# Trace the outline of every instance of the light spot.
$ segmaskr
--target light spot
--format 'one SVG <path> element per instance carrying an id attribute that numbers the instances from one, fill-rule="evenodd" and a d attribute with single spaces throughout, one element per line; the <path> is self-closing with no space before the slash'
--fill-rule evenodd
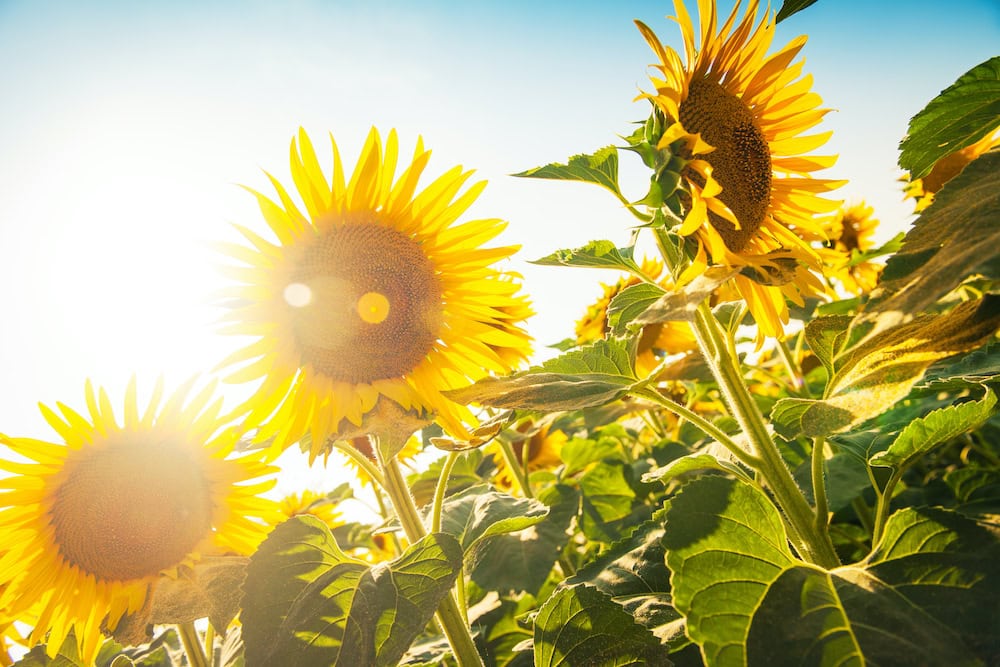
<path id="1" fill-rule="evenodd" d="M 290 284 L 285 287 L 283 294 L 285 301 L 291 306 L 295 308 L 301 308 L 306 306 L 312 301 L 313 297 L 311 288 L 303 283 L 296 282 Z"/>
<path id="2" fill-rule="evenodd" d="M 380 324 L 386 319 L 389 313 L 390 305 L 388 299 L 382 294 L 378 292 L 367 292 L 357 301 L 357 311 L 362 320 L 370 324 Z"/>

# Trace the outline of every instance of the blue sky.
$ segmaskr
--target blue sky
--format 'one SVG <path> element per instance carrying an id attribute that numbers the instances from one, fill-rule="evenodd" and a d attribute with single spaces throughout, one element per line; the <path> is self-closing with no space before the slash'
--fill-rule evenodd
<path id="1" fill-rule="evenodd" d="M 225 282 L 212 265 L 220 260 L 207 242 L 236 239 L 229 222 L 264 227 L 252 199 L 236 183 L 267 190 L 264 168 L 288 183 L 287 144 L 301 124 L 323 151 L 327 131 L 335 133 L 346 160 L 352 161 L 369 127 L 397 128 L 406 151 L 421 133 L 433 153 L 431 173 L 463 163 L 491 182 L 470 215 L 510 220 L 502 240 L 525 246 L 510 267 L 521 272 L 539 313 L 529 325 L 540 346 L 570 335 L 574 321 L 614 275 L 529 266 L 524 261 L 601 237 L 625 244 L 631 219 L 609 194 L 584 185 L 510 178 L 507 174 L 613 143 L 648 113 L 645 104 L 631 101 L 646 82 L 653 56 L 631 22 L 641 17 L 669 44 L 680 47 L 671 4 L 658 2 L 336 2 L 90 3 L 0 0 L 0 276 L 0 431 L 13 435 L 50 437 L 35 402 L 83 404 L 83 381 L 90 376 L 119 399 L 133 371 L 148 388 L 160 372 L 173 384 L 210 367 L 239 342 L 214 335 L 207 294 Z M 911 208 L 899 199 L 895 149 L 910 116 L 972 66 L 996 54 L 1000 45 L 1000 6 L 993 0 L 947 3 L 822 0 L 779 26 L 776 48 L 803 32 L 811 36 L 804 52 L 815 89 L 834 110 L 823 126 L 836 132 L 828 148 L 842 157 L 829 176 L 852 179 L 840 196 L 872 202 L 890 234 L 906 226 Z M 641 196 L 646 178 L 630 155 L 622 156 L 625 193 Z"/>

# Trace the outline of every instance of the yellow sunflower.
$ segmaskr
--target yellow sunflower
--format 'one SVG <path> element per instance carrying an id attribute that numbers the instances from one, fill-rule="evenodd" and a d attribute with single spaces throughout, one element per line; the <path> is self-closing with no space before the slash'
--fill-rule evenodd
<path id="1" fill-rule="evenodd" d="M 520 423 L 514 430 L 521 436 L 511 442 L 513 451 L 519 462 L 525 461 L 525 447 L 527 447 L 527 470 L 528 474 L 534 471 L 554 468 L 561 463 L 560 452 L 568 437 L 560 430 L 551 431 L 551 423 L 536 424 L 533 420 L 529 419 Z M 494 482 L 498 488 L 509 491 L 517 484 L 515 475 L 508 465 L 498 444 L 489 445 L 494 462 L 497 467 Z"/>
<path id="2" fill-rule="evenodd" d="M 904 198 L 913 198 L 915 202 L 915 212 L 919 212 L 925 209 L 933 203 L 934 195 L 950 180 L 956 176 L 972 161 L 988 151 L 1000 145 L 1000 127 L 992 133 L 975 143 L 948 155 L 937 161 L 929 173 L 921 179 L 910 180 L 907 176 L 902 177 L 906 182 L 904 189 Z"/>
<path id="3" fill-rule="evenodd" d="M 272 487 L 274 481 L 259 479 L 273 469 L 248 457 L 229 458 L 238 435 L 218 420 L 221 401 L 211 402 L 212 385 L 188 400 L 189 386 L 174 393 L 160 408 L 164 384 L 158 382 L 149 406 L 140 414 L 134 378 L 128 385 L 122 422 L 117 421 L 106 392 L 86 384 L 87 417 L 58 402 L 58 412 L 42 405 L 41 412 L 63 442 L 0 436 L 0 440 L 17 457 L 0 457 L 0 469 L 13 474 L 0 480 L 0 542 L 6 551 L 0 559 L 0 607 L 16 617 L 26 610 L 38 615 L 29 643 L 47 642 L 47 652 L 52 658 L 72 630 L 84 662 L 92 664 L 102 641 L 102 629 L 114 630 L 125 615 L 136 613 L 152 600 L 159 578 L 196 563 L 203 554 L 250 554 L 265 536 L 275 506 L 257 495 Z"/>
<path id="4" fill-rule="evenodd" d="M 636 352 L 636 372 L 639 377 L 645 377 L 655 369 L 659 362 L 658 355 L 670 355 L 691 351 L 697 348 L 697 344 L 689 326 L 686 322 L 664 322 L 648 325 L 642 329 Z M 614 284 L 602 284 L 603 294 L 576 323 L 576 341 L 579 346 L 605 337 L 609 331 L 608 318 L 608 308 L 612 300 L 625 289 L 640 283 L 639 278 L 631 275 L 620 279 Z M 663 264 L 655 260 L 644 259 L 641 266 L 644 274 L 654 280 L 660 280 L 665 289 L 673 289 L 669 278 L 661 280 L 664 270 Z"/>
<path id="5" fill-rule="evenodd" d="M 301 515 L 308 515 L 316 517 L 332 528 L 344 523 L 341 517 L 341 513 L 335 508 L 335 503 L 325 494 L 309 490 L 304 490 L 300 493 L 292 493 L 285 496 L 279 501 L 279 522 Z"/>
<path id="6" fill-rule="evenodd" d="M 811 91 L 812 76 L 802 76 L 803 60 L 793 63 L 807 39 L 802 35 L 773 55 L 767 55 L 775 33 L 775 17 L 769 10 L 756 26 L 759 2 L 751 0 L 741 19 L 738 4 L 720 28 L 714 0 L 699 0 L 700 38 L 696 44 L 694 26 L 682 0 L 675 0 L 676 19 L 684 41 L 684 58 L 662 43 L 647 25 L 635 22 L 661 62 L 655 66 L 661 76 L 651 76 L 656 92 L 646 95 L 667 119 L 657 146 L 687 160 L 681 178 L 681 200 L 687 210 L 678 232 L 696 238 L 700 249 L 691 270 L 681 277 L 684 283 L 711 263 L 743 269 L 733 282 L 758 323 L 759 336 L 782 336 L 788 317 L 786 298 L 800 304 L 803 296 L 823 292 L 822 282 L 807 269 L 821 271 L 821 260 L 809 243 L 825 238 L 818 215 L 832 212 L 840 203 L 820 197 L 843 182 L 812 178 L 810 173 L 833 165 L 836 156 L 806 155 L 826 142 L 830 133 L 802 134 L 819 123 L 828 110 L 819 108 L 822 99 Z"/>
<path id="7" fill-rule="evenodd" d="M 842 207 L 830 221 L 829 239 L 828 246 L 823 254 L 825 262 L 828 266 L 827 274 L 840 281 L 846 290 L 854 294 L 861 294 L 869 292 L 875 287 L 882 269 L 883 265 L 868 260 L 851 266 L 853 252 L 871 250 L 875 245 L 874 236 L 879 224 L 872 207 L 861 202 L 853 205 Z"/>
<path id="8" fill-rule="evenodd" d="M 311 459 L 323 451 L 327 439 L 347 431 L 365 431 L 364 420 L 380 400 L 390 400 L 405 410 L 429 414 L 448 432 L 464 436 L 474 419 L 470 409 L 447 400 L 441 392 L 469 384 L 491 372 L 505 374 L 529 357 L 530 343 L 521 323 L 531 312 L 516 280 L 491 265 L 512 255 L 516 246 L 483 247 L 507 226 L 502 220 L 486 219 L 455 223 L 486 186 L 482 181 L 460 192 L 472 173 L 456 166 L 419 192 L 416 187 L 430 156 L 419 140 L 412 161 L 396 179 L 398 143 L 394 130 L 384 142 L 373 128 L 348 182 L 334 142 L 332 181 L 324 177 L 309 139 L 303 130 L 291 147 L 291 173 L 305 212 L 273 177 L 279 203 L 255 192 L 264 217 L 279 242 L 273 243 L 239 226 L 254 247 L 227 246 L 228 255 L 250 266 L 235 268 L 234 275 L 243 283 L 232 292 L 242 304 L 230 311 L 228 332 L 259 337 L 223 363 L 250 362 L 230 376 L 230 381 L 264 380 L 246 406 L 249 422 L 260 425 L 259 440 L 275 437 L 274 447 L 281 449 L 308 433 L 311 437 Z"/>

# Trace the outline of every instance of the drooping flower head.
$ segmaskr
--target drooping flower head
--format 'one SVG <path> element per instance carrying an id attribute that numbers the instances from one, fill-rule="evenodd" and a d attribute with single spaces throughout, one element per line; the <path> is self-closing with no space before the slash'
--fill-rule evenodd
<path id="1" fill-rule="evenodd" d="M 762 336 L 781 336 L 788 314 L 785 297 L 801 303 L 802 295 L 823 291 L 822 283 L 806 269 L 820 270 L 821 262 L 809 243 L 823 238 L 823 228 L 816 215 L 834 211 L 839 203 L 819 196 L 839 186 L 841 182 L 813 178 L 810 173 L 833 165 L 836 157 L 806 155 L 826 142 L 830 133 L 803 134 L 818 124 L 826 113 L 817 94 L 811 92 L 812 77 L 802 75 L 803 61 L 794 62 L 807 38 L 799 37 L 774 54 L 767 55 L 775 34 L 775 17 L 769 12 L 755 25 L 759 2 L 751 0 L 741 18 L 738 3 L 724 23 L 719 27 L 715 0 L 698 0 L 700 34 L 696 42 L 695 28 L 682 0 L 675 0 L 676 19 L 683 38 L 684 59 L 639 21 L 636 25 L 659 58 L 654 93 L 646 94 L 666 120 L 657 146 L 685 159 L 680 185 L 681 200 L 686 211 L 679 233 L 696 238 L 700 250 L 687 280 L 710 263 L 743 269 L 733 280 L 754 316 Z"/>
<path id="2" fill-rule="evenodd" d="M 872 207 L 862 203 L 842 207 L 830 220 L 828 248 L 822 253 L 828 266 L 827 274 L 841 283 L 848 292 L 855 294 L 869 293 L 874 287 L 884 266 L 871 261 L 854 261 L 854 253 L 872 249 L 875 245 L 874 236 L 879 224 Z"/>
<path id="3" fill-rule="evenodd" d="M 639 377 L 644 377 L 654 370 L 659 362 L 658 355 L 670 355 L 696 350 L 697 345 L 690 327 L 686 322 L 664 322 L 647 325 L 642 329 L 636 351 L 636 372 Z M 576 342 L 580 345 L 605 338 L 609 331 L 608 310 L 611 302 L 616 296 L 629 287 L 640 283 L 639 277 L 629 276 L 620 279 L 614 284 L 602 284 L 603 294 L 576 323 Z M 651 279 L 660 281 L 665 288 L 670 289 L 669 275 L 664 276 L 664 265 L 656 260 L 644 259 L 641 267 L 645 275 Z"/>
<path id="4" fill-rule="evenodd" d="M 34 644 L 47 639 L 47 651 L 53 658 L 70 631 L 74 633 L 82 659 L 91 665 L 101 644 L 102 628 L 114 630 L 125 615 L 139 611 L 153 596 L 160 577 L 197 563 L 202 555 L 250 554 L 265 537 L 276 507 L 258 495 L 273 486 L 273 480 L 262 478 L 274 470 L 249 456 L 231 456 L 239 435 L 219 421 L 220 401 L 211 402 L 212 385 L 188 400 L 188 391 L 182 387 L 160 407 L 164 384 L 158 383 L 148 407 L 140 414 L 134 378 L 127 390 L 122 421 L 115 417 L 107 393 L 86 384 L 87 417 L 58 402 L 58 412 L 41 405 L 43 415 L 62 442 L 0 436 L 0 441 L 17 456 L 0 456 L 0 469 L 13 474 L 0 480 L 0 542 L 6 551 L 0 560 L 0 606 L 15 614 L 28 609 L 38 618 L 29 641 Z"/>
<path id="5" fill-rule="evenodd" d="M 231 356 L 227 362 L 250 362 L 230 377 L 233 381 L 263 380 L 247 407 L 249 423 L 261 424 L 259 439 L 275 438 L 275 447 L 282 448 L 309 433 L 312 458 L 325 450 L 328 438 L 359 429 L 380 401 L 391 401 L 404 410 L 430 415 L 448 431 L 463 435 L 474 418 L 467 408 L 447 400 L 441 392 L 473 382 L 491 372 L 506 373 L 529 355 L 529 338 L 521 324 L 530 311 L 517 281 L 492 265 L 511 256 L 516 246 L 485 247 L 507 224 L 497 218 L 456 222 L 486 186 L 483 181 L 461 191 L 472 173 L 455 167 L 418 192 L 417 185 L 430 156 L 419 140 L 413 158 L 397 179 L 398 140 L 393 130 L 384 142 L 373 128 L 349 180 L 334 142 L 331 181 L 323 174 L 309 138 L 302 130 L 291 146 L 291 172 L 301 205 L 272 177 L 278 202 L 256 193 L 265 220 L 278 240 L 275 244 L 242 227 L 238 228 L 255 247 L 231 246 L 228 254 L 250 266 L 234 270 L 242 284 L 234 292 L 242 304 L 230 311 L 228 332 L 259 337 L 255 342 Z"/>
<path id="6" fill-rule="evenodd" d="M 964 148 L 954 152 L 938 160 L 927 175 L 919 179 L 910 179 L 905 174 L 903 180 L 907 182 L 904 188 L 904 198 L 911 198 L 915 200 L 915 212 L 921 212 L 933 203 L 935 194 L 950 180 L 956 176 L 972 161 L 995 147 L 1000 146 L 1000 127 L 993 132 L 988 134 L 980 140 Z"/>

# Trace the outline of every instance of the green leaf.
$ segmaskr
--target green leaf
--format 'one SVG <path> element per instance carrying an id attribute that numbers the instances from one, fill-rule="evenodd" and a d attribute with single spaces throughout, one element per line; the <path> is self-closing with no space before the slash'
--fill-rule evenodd
<path id="1" fill-rule="evenodd" d="M 876 321 L 879 328 L 898 323 L 905 314 L 923 312 L 971 275 L 997 263 L 1000 250 L 1000 151 L 994 151 L 981 156 L 972 162 L 937 194 L 933 204 L 923 212 L 907 235 L 899 252 L 888 260 L 877 288 L 873 292 L 862 321 Z"/>
<path id="2" fill-rule="evenodd" d="M 835 372 L 834 359 L 843 347 L 848 338 L 849 328 L 853 318 L 843 315 L 834 315 L 815 319 L 805 326 L 805 337 L 809 347 L 827 370 L 828 378 L 832 378 Z"/>
<path id="3" fill-rule="evenodd" d="M 785 0 L 776 18 L 776 22 L 780 22 L 786 19 L 792 15 L 808 7 L 816 2 L 818 0 Z"/>
<path id="4" fill-rule="evenodd" d="M 805 664 L 872 665 L 908 665 L 912 664 L 969 666 L 979 664 L 958 638 L 945 627 L 913 605 L 900 593 L 863 569 L 842 568 L 832 573 L 805 566 L 798 566 L 784 571 L 769 587 L 754 617 L 746 641 L 748 667 L 797 666 Z"/>
<path id="5" fill-rule="evenodd" d="M 894 469 L 897 475 L 933 448 L 981 425 L 994 414 L 997 398 L 995 393 L 988 391 L 982 400 L 967 402 L 932 411 L 924 417 L 912 422 L 903 429 L 887 450 L 877 454 L 870 459 L 869 463 L 874 466 L 889 467 Z"/>
<path id="6" fill-rule="evenodd" d="M 651 305 L 639 316 L 633 320 L 638 324 L 649 324 L 668 321 L 689 321 L 693 319 L 695 310 L 706 299 L 721 285 L 734 275 L 735 271 L 722 267 L 715 267 L 709 269 L 679 290 L 668 292 Z"/>
<path id="7" fill-rule="evenodd" d="M 921 178 L 930 172 L 937 161 L 978 141 L 994 131 L 1000 124 L 1000 56 L 996 56 L 974 67 L 963 75 L 953 84 L 943 91 L 910 121 L 907 135 L 900 144 L 899 164 L 904 169 L 908 170 L 913 178 Z"/>
<path id="8" fill-rule="evenodd" d="M 600 340 L 576 350 L 572 350 L 527 371 L 500 378 L 486 378 L 468 387 L 442 392 L 451 400 L 465 404 L 478 403 L 482 405 L 512 409 L 522 409 L 549 412 L 565 411 L 606 404 L 623 396 L 637 380 L 632 369 L 635 347 L 617 339 Z"/>
<path id="9" fill-rule="evenodd" d="M 294 640 L 289 631 L 287 636 L 281 638 L 279 633 L 293 604 L 309 585 L 337 566 L 350 572 L 355 581 L 367 567 L 354 562 L 338 547 L 326 525 L 312 516 L 294 517 L 276 527 L 251 558 L 244 587 L 242 622 L 247 665 L 266 665 L 279 639 L 286 642 Z"/>
<path id="10" fill-rule="evenodd" d="M 701 646 L 706 664 L 756 666 L 818 664 L 978 664 L 959 636 L 914 603 L 904 585 L 885 581 L 880 572 L 859 566 L 841 567 L 828 571 L 799 561 L 790 551 L 780 513 L 760 490 L 737 480 L 710 475 L 689 483 L 673 498 L 667 511 L 663 540 L 672 577 L 674 605 L 687 617 L 687 634 Z M 933 530 L 912 537 L 915 544 L 934 545 Z"/>
<path id="11" fill-rule="evenodd" d="M 1000 342 L 994 342 L 981 349 L 970 353 L 957 361 L 946 361 L 936 364 L 929 368 L 920 386 L 925 387 L 933 391 L 957 390 L 969 388 L 971 385 L 995 382 L 1000 378 Z"/>
<path id="12" fill-rule="evenodd" d="M 633 258 L 633 247 L 617 248 L 611 241 L 603 240 L 597 240 L 575 249 L 563 249 L 531 262 L 538 265 L 557 266 L 572 266 L 588 268 L 604 268 L 641 274 L 641 269 Z"/>
<path id="13" fill-rule="evenodd" d="M 646 483 L 657 481 L 665 484 L 676 477 L 693 471 L 716 470 L 745 477 L 745 472 L 735 464 L 721 460 L 709 454 L 690 454 L 679 458 L 668 464 L 645 473 L 642 477 L 642 481 Z"/>
<path id="14" fill-rule="evenodd" d="M 607 323 L 613 335 L 623 335 L 626 331 L 629 324 L 667 293 L 664 289 L 656 285 L 648 283 L 640 283 L 626 288 L 613 297 L 608 306 L 607 313 Z"/>
<path id="15" fill-rule="evenodd" d="M 745 648 L 743 643 L 753 615 L 768 586 L 787 568 L 794 564 L 780 515 L 767 498 L 753 487 L 721 476 L 705 476 L 688 483 L 672 500 L 666 514 L 663 544 L 667 551 L 667 563 L 672 573 L 674 606 L 686 616 L 688 636 L 701 646 L 707 664 L 745 664 Z"/>
<path id="16" fill-rule="evenodd" d="M 609 530 L 608 524 L 629 516 L 635 494 L 625 477 L 625 465 L 618 462 L 602 462 L 591 468 L 580 478 L 579 485 L 583 494 L 582 503 L 582 528 L 585 534 L 592 539 L 604 541 L 614 541 L 616 537 L 614 531 Z"/>
<path id="17" fill-rule="evenodd" d="M 534 647 L 535 664 L 539 667 L 622 667 L 667 666 L 672 665 L 658 639 L 649 631 L 636 623 L 626 611 L 597 589 L 583 584 L 561 589 L 547 600 L 540 610 L 535 620 Z"/>
<path id="18" fill-rule="evenodd" d="M 684 632 L 684 619 L 673 606 L 670 591 L 670 572 L 665 563 L 665 550 L 661 542 L 664 533 L 662 510 L 654 518 L 642 524 L 628 537 L 614 544 L 595 561 L 587 565 L 566 581 L 569 586 L 584 584 L 595 587 L 625 609 L 636 622 L 650 630 L 664 644 L 670 645 L 672 651 L 689 644 Z"/>
<path id="19" fill-rule="evenodd" d="M 530 262 L 542 266 L 575 266 L 594 269 L 613 269 L 642 275 L 642 270 L 632 257 L 632 248 L 618 248 L 610 241 L 592 241 L 586 245 L 572 250 L 557 250 L 552 254 Z"/>
<path id="20" fill-rule="evenodd" d="M 348 629 L 352 626 L 361 632 L 346 634 L 353 642 L 346 641 L 336 664 L 350 667 L 363 664 L 390 667 L 397 665 L 413 640 L 431 620 L 442 600 L 450 593 L 462 565 L 462 549 L 454 538 L 442 533 L 428 535 L 410 546 L 401 556 L 390 563 L 376 565 L 363 576 L 351 607 Z M 323 596 L 330 592 L 337 593 L 339 581 L 331 581 Z M 317 610 L 321 618 L 325 610 L 321 605 Z M 319 640 L 330 637 L 325 629 Z"/>
<path id="21" fill-rule="evenodd" d="M 780 399 L 771 411 L 779 433 L 786 437 L 793 437 L 800 432 L 808 436 L 825 436 L 842 431 L 884 412 L 906 397 L 932 363 L 977 348 L 991 340 L 1000 326 L 1000 295 L 987 295 L 981 299 L 962 303 L 944 315 L 926 315 L 868 337 L 861 343 L 841 353 L 834 361 L 836 371 L 827 386 L 824 400 Z"/>
<path id="22" fill-rule="evenodd" d="M 167 578 L 158 584 L 147 622 L 153 624 L 170 624 L 188 622 L 207 617 L 220 635 L 225 633 L 227 627 L 239 611 L 241 597 L 240 588 L 245 578 L 248 559 L 238 556 L 203 557 L 197 564 L 189 568 L 181 568 L 176 578 Z"/>
<path id="23" fill-rule="evenodd" d="M 892 586 L 913 603 L 961 636 L 962 640 L 988 664 L 995 664 L 1000 652 L 1000 634 L 996 633 L 995 622 L 1000 616 L 1000 571 L 996 566 L 1000 553 L 1000 545 L 995 532 L 956 512 L 940 508 L 907 508 L 892 515 L 887 522 L 881 541 L 865 564 L 875 577 Z"/>
<path id="24" fill-rule="evenodd" d="M 499 591 L 525 591 L 535 595 L 548 577 L 555 562 L 569 538 L 567 531 L 580 505 L 579 492 L 563 485 L 555 485 L 539 494 L 538 499 L 549 508 L 549 514 L 529 529 L 515 535 L 499 535 L 479 543 L 470 556 L 472 563 L 469 568 L 472 580 L 483 589 Z"/>
<path id="25" fill-rule="evenodd" d="M 497 535 L 519 531 L 541 522 L 549 512 L 549 508 L 536 499 L 518 498 L 501 492 L 488 490 L 489 486 L 481 485 L 469 489 L 446 500 L 442 509 L 442 531 L 452 535 L 458 539 L 464 551 L 468 552 L 480 541 Z"/>
<path id="26" fill-rule="evenodd" d="M 512 175 L 520 177 L 577 181 L 595 183 L 609 190 L 623 200 L 618 183 L 618 155 L 616 146 L 607 146 L 589 154 L 581 154 L 570 157 L 567 164 L 552 163 L 524 171 Z"/>
<path id="27" fill-rule="evenodd" d="M 595 440 L 575 437 L 565 442 L 560 451 L 560 458 L 565 465 L 563 473 L 564 477 L 570 477 L 583 470 L 593 463 L 607 459 L 625 462 L 629 460 L 619 440 L 608 437 L 599 437 Z"/>

